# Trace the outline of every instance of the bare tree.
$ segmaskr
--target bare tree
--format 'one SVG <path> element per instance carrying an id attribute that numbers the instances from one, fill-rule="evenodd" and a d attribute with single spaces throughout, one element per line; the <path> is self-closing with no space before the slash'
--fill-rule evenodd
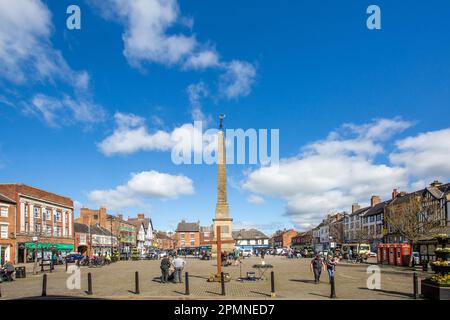
<path id="1" fill-rule="evenodd" d="M 384 217 L 389 231 L 400 235 L 404 237 L 412 247 L 417 241 L 426 238 L 431 238 L 440 232 L 441 228 L 442 214 L 443 209 L 438 201 L 427 201 L 426 198 L 419 194 L 409 194 L 407 199 L 397 204 L 395 203 L 386 205 Z M 410 261 L 410 267 L 412 264 L 413 258 L 411 254 Z"/>

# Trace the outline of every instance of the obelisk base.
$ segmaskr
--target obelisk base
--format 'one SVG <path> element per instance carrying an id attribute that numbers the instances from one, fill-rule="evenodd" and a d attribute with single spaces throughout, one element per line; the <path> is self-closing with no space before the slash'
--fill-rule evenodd
<path id="1" fill-rule="evenodd" d="M 233 252 L 235 245 L 232 235 L 232 224 L 233 218 L 217 218 L 213 219 L 214 229 L 212 230 L 217 230 L 217 226 L 221 226 L 221 251 L 229 253 Z M 217 244 L 212 244 L 212 248 L 211 253 L 212 258 L 217 258 Z M 217 241 L 217 236 L 218 235 L 214 234 L 214 241 Z"/>

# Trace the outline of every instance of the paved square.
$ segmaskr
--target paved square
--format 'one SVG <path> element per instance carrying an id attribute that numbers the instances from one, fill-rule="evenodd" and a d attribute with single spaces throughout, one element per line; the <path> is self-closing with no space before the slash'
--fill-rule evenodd
<path id="1" fill-rule="evenodd" d="M 205 280 L 216 270 L 215 261 L 203 261 L 193 258 L 188 258 L 185 270 L 190 273 L 190 296 L 184 296 L 185 284 L 159 284 L 160 268 L 160 261 L 122 261 L 99 268 L 81 267 L 81 290 L 68 290 L 65 283 L 69 275 L 65 273 L 65 266 L 57 266 L 53 273 L 48 273 L 47 296 L 87 297 L 100 298 L 129 299 L 217 299 L 223 298 L 232 299 L 271 299 L 270 294 L 270 271 L 274 270 L 276 295 L 278 299 L 329 299 L 330 287 L 327 273 L 323 274 L 319 285 L 314 284 L 312 275 L 309 268 L 310 259 L 288 259 L 284 257 L 274 257 L 270 256 L 265 259 L 267 263 L 272 264 L 275 268 L 267 270 L 268 280 L 244 283 L 237 281 L 241 271 L 243 276 L 249 271 L 255 271 L 252 267 L 255 263 L 260 263 L 260 258 L 255 257 L 244 259 L 240 270 L 239 266 L 224 267 L 224 271 L 230 273 L 232 280 L 226 284 L 226 297 L 220 296 L 220 283 L 210 283 Z M 354 264 L 340 263 L 337 268 L 335 279 L 337 299 L 412 299 L 413 285 L 413 278 L 412 271 L 404 268 L 385 266 L 380 266 L 381 274 L 381 290 L 368 290 L 366 284 L 368 275 L 366 271 L 369 264 Z M 41 295 L 42 285 L 42 274 L 36 275 L 31 275 L 32 266 L 27 266 L 28 273 L 26 279 L 17 279 L 14 283 L 1 283 L 2 299 L 36 297 Z M 91 272 L 93 280 L 93 296 L 87 296 L 87 272 Z M 134 283 L 135 271 L 139 271 L 140 281 L 140 295 L 134 294 Z M 428 274 L 418 273 L 422 278 Z"/>

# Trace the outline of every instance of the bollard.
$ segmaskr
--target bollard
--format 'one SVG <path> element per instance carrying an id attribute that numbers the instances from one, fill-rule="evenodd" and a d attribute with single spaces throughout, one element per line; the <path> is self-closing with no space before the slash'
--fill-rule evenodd
<path id="1" fill-rule="evenodd" d="M 88 295 L 92 295 L 93 294 L 92 285 L 92 276 L 90 272 L 88 274 L 88 289 L 87 293 Z"/>
<path id="2" fill-rule="evenodd" d="M 272 298 L 276 297 L 275 290 L 275 284 L 274 273 L 275 272 L 271 271 L 271 296 Z"/>
<path id="3" fill-rule="evenodd" d="M 68 263 L 66 258 L 65 260 L 65 269 L 66 273 L 68 269 Z"/>
<path id="4" fill-rule="evenodd" d="M 417 272 L 414 272 L 413 275 L 413 295 L 414 299 L 417 299 L 418 297 L 418 277 Z"/>
<path id="5" fill-rule="evenodd" d="M 47 274 L 44 274 L 43 277 L 42 290 L 42 294 L 40 295 L 44 297 L 47 296 Z"/>
<path id="6" fill-rule="evenodd" d="M 135 294 L 140 294 L 139 281 L 139 274 L 137 270 L 135 273 Z"/>
<path id="7" fill-rule="evenodd" d="M 225 290 L 224 272 L 221 272 L 221 295 L 225 296 L 226 295 Z"/>
<path id="8" fill-rule="evenodd" d="M 1 287 L 1 283 L 0 286 L 0 299 L 2 296 Z"/>
<path id="9" fill-rule="evenodd" d="M 188 272 L 185 272 L 185 295 L 190 295 L 189 282 L 189 276 Z"/>
<path id="10" fill-rule="evenodd" d="M 335 282 L 334 277 L 333 275 L 330 279 L 330 285 L 331 289 L 330 298 L 336 298 L 335 286 Z"/>

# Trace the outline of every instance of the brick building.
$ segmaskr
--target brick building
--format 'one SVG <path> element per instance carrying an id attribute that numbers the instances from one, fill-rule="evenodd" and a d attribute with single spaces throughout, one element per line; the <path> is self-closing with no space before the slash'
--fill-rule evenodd
<path id="1" fill-rule="evenodd" d="M 16 245 L 15 239 L 16 221 L 16 202 L 13 200 L 1 194 L 0 195 L 0 266 L 4 264 L 7 261 L 14 261 L 15 257 Z"/>
<path id="2" fill-rule="evenodd" d="M 173 234 L 170 234 L 166 232 L 161 231 L 157 231 L 155 235 L 156 241 L 156 246 L 158 249 L 165 250 L 171 250 L 175 249 L 175 241 L 173 238 Z"/>
<path id="3" fill-rule="evenodd" d="M 74 221 L 73 202 L 69 197 L 59 195 L 44 190 L 19 183 L 14 184 L 0 184 L 0 193 L 17 203 L 16 204 L 14 235 L 16 244 L 11 253 L 10 248 L 10 258 L 16 263 L 30 262 L 34 260 L 34 253 L 36 246 L 39 248 L 38 257 L 44 250 L 44 254 L 47 258 L 53 252 L 64 255 L 74 250 L 74 230 L 73 225 Z"/>
<path id="4" fill-rule="evenodd" d="M 90 225 L 98 225 L 110 231 L 118 240 L 118 245 L 113 248 L 120 253 L 122 258 L 126 258 L 131 256 L 132 249 L 136 246 L 136 236 L 137 234 L 135 225 L 123 219 L 123 215 L 120 214 L 116 216 L 107 214 L 107 208 L 102 207 L 96 210 L 85 208 L 80 208 L 80 217 L 75 222 Z"/>
<path id="5" fill-rule="evenodd" d="M 293 229 L 285 230 L 287 229 L 284 230 L 279 232 L 273 236 L 273 241 L 272 239 L 273 247 L 276 248 L 287 248 L 291 247 L 292 242 L 292 238 L 297 235 L 297 231 Z"/>
<path id="6" fill-rule="evenodd" d="M 292 248 L 301 249 L 305 248 L 309 248 L 313 246 L 313 231 L 312 230 L 308 231 L 299 233 L 295 236 L 292 239 L 292 245 L 291 243 Z"/>
<path id="7" fill-rule="evenodd" d="M 183 219 L 178 225 L 176 230 L 175 237 L 175 246 L 177 249 L 190 248 L 188 249 L 200 248 L 200 222 L 192 223 L 187 222 Z"/>
<path id="8" fill-rule="evenodd" d="M 75 237 L 75 247 L 76 251 L 84 255 L 90 256 L 95 255 L 101 255 L 105 254 L 111 255 L 111 247 L 117 247 L 117 238 L 111 234 L 111 232 L 105 228 L 104 228 L 99 225 L 90 225 L 78 223 L 74 223 Z"/>

